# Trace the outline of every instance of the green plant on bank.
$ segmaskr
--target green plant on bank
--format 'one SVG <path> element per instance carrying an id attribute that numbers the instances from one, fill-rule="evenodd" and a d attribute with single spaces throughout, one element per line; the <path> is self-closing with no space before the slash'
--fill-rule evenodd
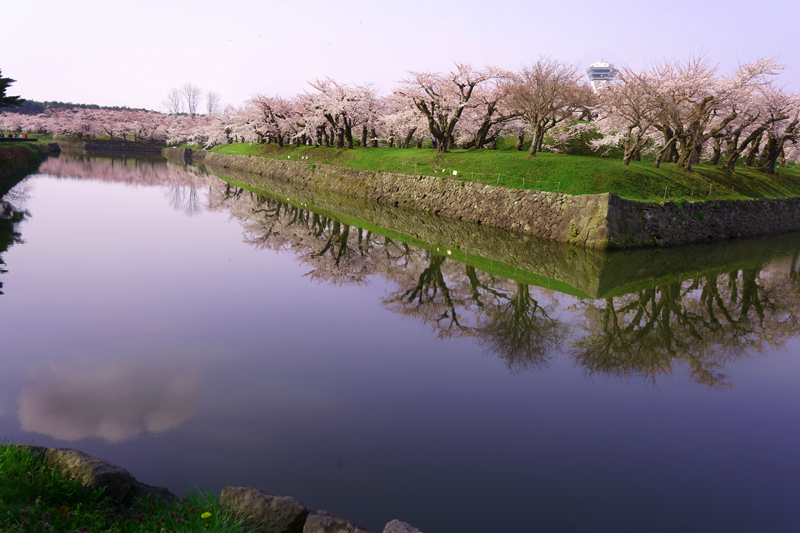
<path id="1" fill-rule="evenodd" d="M 235 143 L 215 147 L 210 151 L 287 160 L 299 160 L 363 170 L 430 176 L 451 180 L 468 181 L 512 188 L 531 189 L 572 194 L 596 194 L 610 192 L 625 198 L 652 201 L 677 200 L 696 201 L 714 199 L 800 196 L 800 168 L 778 168 L 778 175 L 767 175 L 755 169 L 741 166 L 733 173 L 712 165 L 695 165 L 692 172 L 687 172 L 673 164 L 663 164 L 656 169 L 650 161 L 633 161 L 626 167 L 619 160 L 592 156 L 540 153 L 532 159 L 526 153 L 513 150 L 455 150 L 439 155 L 432 149 L 366 148 L 342 149 L 306 146 L 285 146 L 281 148 L 274 144 Z"/>
<path id="2" fill-rule="evenodd" d="M 161 532 L 168 533 L 205 531 L 212 533 L 249 531 L 242 524 L 243 520 L 221 510 L 219 496 L 195 488 L 176 504 L 169 504 L 157 498 L 139 499 L 128 505 L 113 500 L 105 495 L 103 491 L 86 488 L 80 482 L 70 479 L 54 469 L 45 467 L 42 455 L 31 452 L 29 448 L 16 446 L 3 439 L 0 443 L 0 531 L 7 533 L 59 532 L 128 533 Z"/>

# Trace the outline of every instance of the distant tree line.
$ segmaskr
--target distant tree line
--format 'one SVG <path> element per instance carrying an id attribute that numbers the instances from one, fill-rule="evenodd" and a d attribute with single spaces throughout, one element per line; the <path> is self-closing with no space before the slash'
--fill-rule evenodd
<path id="1" fill-rule="evenodd" d="M 7 110 L 7 111 L 17 113 L 29 115 L 34 115 L 43 113 L 49 109 L 85 109 L 96 110 L 125 111 L 149 111 L 142 108 L 131 108 L 124 106 L 100 106 L 96 104 L 84 104 L 68 102 L 54 101 L 46 101 L 24 100 L 19 106 Z"/>

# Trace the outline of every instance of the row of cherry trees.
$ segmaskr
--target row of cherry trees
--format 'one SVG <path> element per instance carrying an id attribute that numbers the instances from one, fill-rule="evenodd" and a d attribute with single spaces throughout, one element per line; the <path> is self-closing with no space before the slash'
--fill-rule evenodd
<path id="1" fill-rule="evenodd" d="M 777 162 L 786 163 L 787 157 L 797 162 L 798 118 L 800 111 L 800 95 L 788 91 L 778 83 L 777 76 L 786 66 L 765 58 L 751 63 L 741 64 L 731 75 L 723 75 L 703 57 L 685 62 L 666 62 L 641 70 L 621 68 L 617 81 L 603 85 L 596 95 L 597 124 L 604 137 L 597 143 L 609 146 L 621 144 L 624 150 L 623 162 L 641 158 L 642 151 L 649 147 L 653 153 L 656 167 L 663 161 L 672 162 L 688 170 L 703 158 L 716 166 L 725 154 L 724 168 L 732 171 L 743 156 L 746 166 L 757 165 L 766 172 L 772 173 Z"/>
<path id="2" fill-rule="evenodd" d="M 459 62 L 448 72 L 412 72 L 387 95 L 380 97 L 374 87 L 342 83 L 329 78 L 312 81 L 308 90 L 291 98 L 257 93 L 240 107 L 227 106 L 222 112 L 191 116 L 130 111 L 55 110 L 33 117 L 0 114 L 0 129 L 60 134 L 80 137 L 97 135 L 213 145 L 237 142 L 310 144 L 343 148 L 388 146 L 406 148 L 432 142 L 440 153 L 459 148 L 484 148 L 493 146 L 499 136 L 515 136 L 518 150 L 529 140 L 531 157 L 544 148 L 556 151 L 571 138 L 589 132 L 596 152 L 621 147 L 624 164 L 650 156 L 657 166 L 668 161 L 688 170 L 701 159 L 734 170 L 738 162 L 772 173 L 776 165 L 800 160 L 796 144 L 799 134 L 800 96 L 783 88 L 777 78 L 785 66 L 769 58 L 741 64 L 732 73 L 723 75 L 704 57 L 683 61 L 664 61 L 643 69 L 621 68 L 616 79 L 593 89 L 575 64 L 544 57 L 514 72 L 492 67 L 478 68 Z"/>
<path id="3" fill-rule="evenodd" d="M 206 141 L 208 135 L 207 131 L 212 121 L 211 117 L 200 115 L 172 115 L 154 112 L 133 110 L 75 109 L 51 109 L 42 114 L 28 115 L 7 112 L 0 114 L 0 130 L 15 132 L 25 132 L 35 134 L 49 134 L 82 140 L 95 137 L 109 137 L 113 139 L 175 143 L 189 141 L 193 141 L 200 144 Z"/>

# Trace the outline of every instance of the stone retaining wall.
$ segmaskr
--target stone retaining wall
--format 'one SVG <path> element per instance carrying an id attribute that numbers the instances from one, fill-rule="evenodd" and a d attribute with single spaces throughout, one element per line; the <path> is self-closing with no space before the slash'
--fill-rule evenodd
<path id="1" fill-rule="evenodd" d="M 256 533 L 370 533 L 369 531 L 347 520 L 321 510 L 310 510 L 294 498 L 270 494 L 248 487 L 224 487 L 220 498 L 221 508 L 246 518 L 246 524 Z M 54 468 L 64 475 L 77 480 L 83 485 L 92 489 L 104 488 L 106 493 L 115 500 L 130 503 L 135 499 L 148 497 L 159 498 L 168 503 L 175 503 L 179 499 L 166 488 L 147 485 L 137 480 L 125 469 L 114 464 L 73 449 L 17 445 L 28 450 L 43 461 L 44 466 Z M 382 533 L 421 533 L 418 529 L 398 520 L 391 520 L 384 529 Z"/>
<path id="2" fill-rule="evenodd" d="M 192 163 L 201 163 L 221 168 L 243 171 L 284 181 L 295 181 L 314 188 L 372 200 L 384 205 L 392 205 L 434 214 L 449 218 L 474 222 L 594 248 L 603 248 L 607 246 L 605 217 L 608 205 L 608 194 L 574 196 L 565 194 L 498 187 L 446 178 L 359 170 L 301 161 L 291 161 L 199 151 L 193 151 L 190 159 Z M 185 149 L 166 149 L 166 156 L 175 160 L 185 160 Z"/>
<path id="3" fill-rule="evenodd" d="M 623 199 L 613 194 L 573 195 L 499 187 L 445 178 L 358 170 L 300 161 L 293 161 L 180 149 L 167 149 L 164 155 L 175 160 L 206 164 L 219 168 L 236 170 L 289 182 L 297 182 L 319 190 L 329 191 L 460 220 L 470 221 L 592 248 L 629 248 L 715 242 L 733 238 L 768 235 L 800 231 L 800 198 L 729 200 L 693 202 L 645 202 Z"/>
<path id="4" fill-rule="evenodd" d="M 800 197 L 765 199 L 727 200 L 714 200 L 694 202 L 644 202 L 628 200 L 612 195 L 608 212 L 608 235 L 618 247 L 667 246 L 697 243 L 715 242 L 734 238 L 771 235 L 800 231 Z"/>

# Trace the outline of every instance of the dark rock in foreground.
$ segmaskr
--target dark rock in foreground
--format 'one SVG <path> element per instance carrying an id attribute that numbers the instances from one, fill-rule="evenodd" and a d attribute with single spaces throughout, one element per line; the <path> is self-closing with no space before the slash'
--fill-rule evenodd
<path id="1" fill-rule="evenodd" d="M 246 518 L 247 525 L 259 533 L 302 533 L 309 511 L 303 504 L 294 498 L 270 494 L 253 488 L 245 487 L 229 487 L 224 488 L 221 494 L 221 508 Z"/>

